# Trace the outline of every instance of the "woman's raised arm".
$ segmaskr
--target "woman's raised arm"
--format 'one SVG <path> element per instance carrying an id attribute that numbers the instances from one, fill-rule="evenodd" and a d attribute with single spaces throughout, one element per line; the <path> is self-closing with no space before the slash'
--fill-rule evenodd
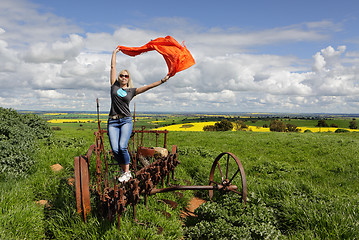
<path id="1" fill-rule="evenodd" d="M 116 67 L 116 56 L 117 52 L 121 51 L 119 50 L 121 49 L 117 48 L 113 51 L 111 61 L 110 80 L 110 82 L 111 86 L 115 83 L 117 78 Z"/>

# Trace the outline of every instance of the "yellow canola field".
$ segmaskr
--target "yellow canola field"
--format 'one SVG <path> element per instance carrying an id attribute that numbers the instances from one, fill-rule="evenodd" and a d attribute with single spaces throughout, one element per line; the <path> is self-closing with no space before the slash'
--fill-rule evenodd
<path id="1" fill-rule="evenodd" d="M 199 122 L 197 123 L 190 123 L 171 125 L 165 127 L 157 128 L 155 129 L 157 130 L 180 131 L 203 131 L 203 127 L 209 125 L 213 125 L 217 122 Z M 307 129 L 313 132 L 334 132 L 339 128 L 333 128 L 325 127 L 327 128 L 321 127 L 322 128 L 316 127 L 298 127 L 302 133 Z M 249 126 L 247 131 L 260 132 L 270 132 L 270 129 L 268 128 L 259 127 L 255 126 Z M 348 130 L 352 132 L 355 132 L 353 131 L 359 132 L 359 130 L 347 129 Z M 234 129 L 231 131 L 235 131 Z"/>
<path id="2" fill-rule="evenodd" d="M 189 123 L 181 124 L 171 125 L 164 127 L 158 128 L 155 130 L 159 130 L 178 131 L 203 131 L 203 127 L 209 125 L 216 125 L 214 124 L 218 122 L 216 121 L 212 121 L 214 122 L 205 122 Z M 249 126 L 249 127 L 248 131 L 259 132 L 270 132 L 269 128 L 258 127 L 254 126 Z"/>
<path id="3" fill-rule="evenodd" d="M 305 130 L 309 130 L 313 132 L 334 132 L 339 128 L 327 127 L 319 127 L 321 128 L 317 127 L 298 127 L 301 131 L 299 132 L 304 132 Z M 355 129 L 345 129 L 348 130 L 351 132 L 358 132 L 359 130 Z"/>
<path id="4" fill-rule="evenodd" d="M 97 119 L 50 119 L 52 120 L 48 120 L 47 122 L 52 123 L 86 123 L 90 122 L 93 123 L 97 122 Z"/>
<path id="5" fill-rule="evenodd" d="M 59 115 L 66 115 L 69 113 L 45 113 L 44 115 L 56 116 Z"/>

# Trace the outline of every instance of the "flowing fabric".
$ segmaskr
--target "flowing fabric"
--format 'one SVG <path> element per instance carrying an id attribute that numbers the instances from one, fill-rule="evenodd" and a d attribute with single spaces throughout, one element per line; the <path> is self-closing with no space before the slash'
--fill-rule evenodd
<path id="1" fill-rule="evenodd" d="M 132 47 L 118 46 L 121 51 L 125 54 L 133 57 L 142 53 L 150 51 L 155 50 L 161 54 L 164 58 L 168 67 L 168 75 L 171 77 L 175 75 L 176 73 L 186 69 L 190 67 L 195 64 L 195 60 L 193 58 L 191 54 L 186 47 L 179 44 L 175 39 L 170 36 L 163 38 L 158 38 L 149 42 L 143 46 L 139 47 Z"/>

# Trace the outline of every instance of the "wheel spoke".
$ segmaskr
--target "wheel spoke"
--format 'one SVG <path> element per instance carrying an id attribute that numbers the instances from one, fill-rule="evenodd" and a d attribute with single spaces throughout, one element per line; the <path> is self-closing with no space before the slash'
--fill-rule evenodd
<path id="1" fill-rule="evenodd" d="M 215 181 L 210 181 L 210 183 L 215 183 L 213 184 L 221 185 L 221 184 Z"/>
<path id="2" fill-rule="evenodd" d="M 227 155 L 227 160 L 226 173 L 226 179 L 228 179 L 229 167 L 229 159 L 230 155 Z"/>
<path id="3" fill-rule="evenodd" d="M 229 182 L 230 183 L 233 181 L 236 176 L 240 171 L 239 169 L 238 169 Z"/>
<path id="4" fill-rule="evenodd" d="M 240 195 L 242 195 L 242 193 L 236 190 L 228 190 L 230 191 Z"/>
<path id="5" fill-rule="evenodd" d="M 222 183 L 224 180 L 223 174 L 221 168 L 219 164 L 219 162 L 217 162 L 217 166 L 221 175 L 221 177 Z"/>

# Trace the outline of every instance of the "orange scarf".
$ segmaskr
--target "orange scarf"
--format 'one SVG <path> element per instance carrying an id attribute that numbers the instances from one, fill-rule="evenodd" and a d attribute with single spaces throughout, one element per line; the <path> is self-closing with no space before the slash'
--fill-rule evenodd
<path id="1" fill-rule="evenodd" d="M 158 38 L 149 42 L 141 47 L 132 47 L 118 46 L 123 53 L 130 56 L 135 56 L 145 52 L 155 50 L 161 54 L 164 58 L 168 67 L 168 75 L 171 77 L 175 75 L 176 73 L 186 69 L 190 67 L 195 64 L 195 60 L 193 58 L 191 54 L 186 47 L 179 44 L 175 39 L 170 36 L 163 38 Z"/>

